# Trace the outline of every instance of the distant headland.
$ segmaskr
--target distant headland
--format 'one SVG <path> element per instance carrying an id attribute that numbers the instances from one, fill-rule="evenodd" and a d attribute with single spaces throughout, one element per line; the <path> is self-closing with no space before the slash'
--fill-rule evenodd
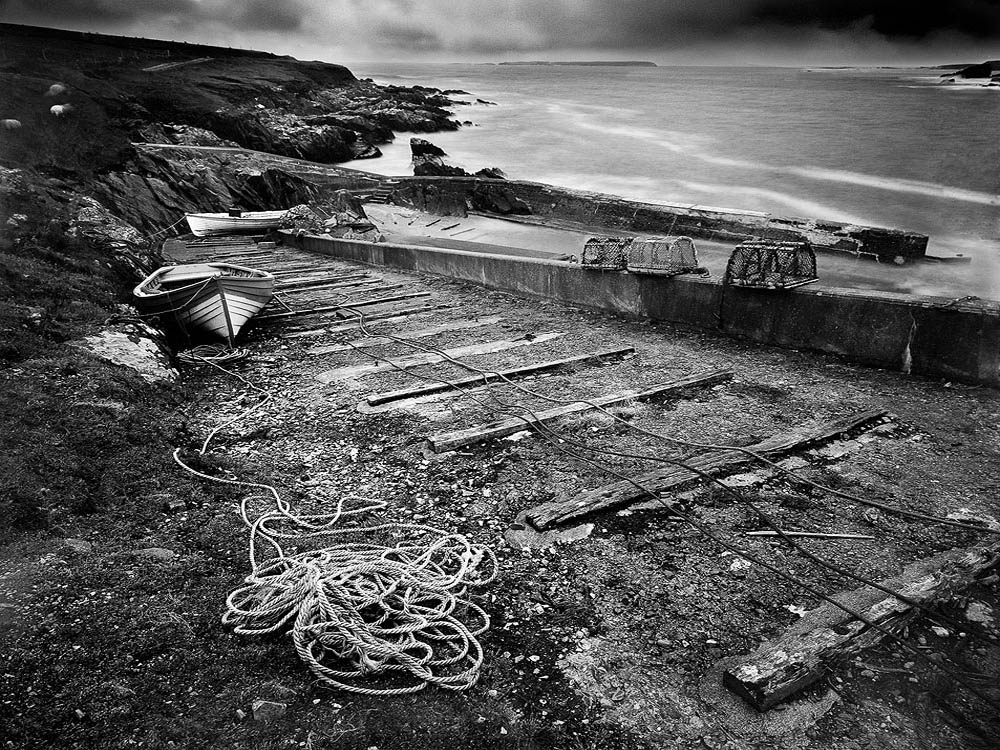
<path id="1" fill-rule="evenodd" d="M 649 61 L 633 61 L 629 60 L 619 61 L 546 61 L 538 60 L 536 61 L 510 61 L 497 63 L 500 65 L 511 66 L 523 66 L 527 65 L 536 66 L 599 66 L 622 67 L 657 67 L 656 63 Z"/>

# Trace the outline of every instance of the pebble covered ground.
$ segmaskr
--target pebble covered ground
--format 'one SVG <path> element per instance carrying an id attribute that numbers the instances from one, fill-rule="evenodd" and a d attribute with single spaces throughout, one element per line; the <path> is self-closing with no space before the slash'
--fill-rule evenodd
<path id="1" fill-rule="evenodd" d="M 886 421 L 784 459 L 784 466 L 823 484 L 909 510 L 987 520 L 1000 517 L 1000 395 L 995 391 L 851 366 L 833 357 L 771 348 L 499 293 L 436 277 L 366 267 L 280 248 L 228 250 L 280 275 L 284 300 L 296 309 L 425 292 L 429 295 L 364 307 L 372 329 L 443 349 L 507 340 L 520 346 L 462 359 L 489 371 L 619 346 L 635 347 L 630 356 L 574 366 L 518 380 L 530 393 L 504 383 L 372 409 L 362 404 L 366 395 L 421 384 L 421 379 L 386 367 L 351 377 L 343 368 L 414 354 L 414 348 L 391 340 L 367 345 L 358 329 L 332 313 L 257 323 L 243 342 L 250 353 L 231 370 L 273 396 L 260 410 L 222 430 L 198 465 L 206 473 L 274 484 L 297 510 L 323 512 L 346 493 L 386 500 L 384 520 L 421 522 L 464 534 L 496 551 L 500 577 L 475 595 L 492 619 L 481 680 L 465 694 L 431 690 L 400 698 L 366 698 L 327 690 L 315 682 L 285 638 L 253 639 L 231 635 L 219 622 L 225 596 L 247 572 L 245 530 L 234 509 L 242 491 L 213 488 L 189 493 L 137 529 L 128 521 L 91 519 L 76 547 L 56 543 L 36 566 L 4 577 L 15 618 L 31 614 L 17 641 L 18 676 L 0 696 L 13 735 L 7 746 L 400 748 L 404 747 L 727 748 L 942 748 L 995 746 L 996 718 L 988 707 L 907 651 L 885 644 L 838 665 L 799 697 L 761 716 L 721 686 L 721 670 L 819 604 L 815 597 L 734 555 L 649 500 L 589 517 L 550 547 L 517 549 L 508 526 L 529 507 L 613 481 L 607 471 L 560 451 L 575 442 L 647 459 L 588 453 L 615 472 L 632 475 L 651 470 L 673 449 L 632 427 L 681 439 L 746 445 L 796 426 L 877 408 L 890 412 Z M 802 539 L 802 546 L 860 575 L 882 580 L 912 561 L 988 538 L 872 511 L 800 484 L 766 467 L 747 465 L 730 474 L 725 482 L 791 530 L 867 534 L 875 540 Z M 734 372 L 729 382 L 611 409 L 622 421 L 589 411 L 553 424 L 566 442 L 553 444 L 528 431 L 440 455 L 427 448 L 428 436 L 482 424 L 522 408 L 548 409 L 556 399 L 594 398 L 720 367 Z M 986 689 L 1000 669 L 997 579 L 994 574 L 947 607 L 948 619 L 919 618 L 902 635 L 906 642 Z M 777 540 L 745 535 L 766 527 L 749 507 L 720 486 L 693 482 L 674 495 L 707 529 L 831 594 L 858 585 L 812 564 Z M 178 407 L 190 433 L 189 457 L 210 429 L 242 413 L 259 397 L 239 379 L 202 365 L 183 371 L 192 399 Z M 306 279 L 368 273 L 358 287 L 291 289 Z M 412 373 L 449 380 L 469 373 L 443 361 L 413 368 Z M 489 322 L 424 336 L 427 329 L 489 317 Z M 58 739 L 38 720 L 48 712 L 61 716 Z M 387 319 L 378 316 L 417 306 L 423 311 Z M 330 349 L 349 340 L 361 348 Z"/>

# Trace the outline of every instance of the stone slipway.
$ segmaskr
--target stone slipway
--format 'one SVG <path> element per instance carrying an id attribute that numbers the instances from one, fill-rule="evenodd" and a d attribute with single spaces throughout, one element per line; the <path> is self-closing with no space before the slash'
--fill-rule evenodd
<path id="1" fill-rule="evenodd" d="M 670 279 L 625 273 L 587 271 L 573 263 L 386 243 L 371 243 L 285 233 L 285 242 L 313 252 L 359 262 L 436 274 L 496 289 L 614 313 L 674 323 L 784 348 L 813 350 L 837 354 L 864 365 L 996 387 L 1000 386 L 1000 301 L 974 299 L 966 300 L 844 289 L 798 289 L 780 292 L 723 286 L 719 281 L 681 276 Z"/>

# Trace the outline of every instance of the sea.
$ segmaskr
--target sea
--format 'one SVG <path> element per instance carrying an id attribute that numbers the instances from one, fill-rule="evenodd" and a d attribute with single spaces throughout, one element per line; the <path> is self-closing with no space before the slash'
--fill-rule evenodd
<path id="1" fill-rule="evenodd" d="M 448 162 L 471 170 L 497 165 L 511 178 L 538 181 L 652 202 L 683 203 L 761 211 L 780 216 L 806 217 L 909 230 L 930 235 L 928 255 L 972 257 L 968 264 L 922 264 L 900 267 L 859 260 L 860 277 L 872 279 L 871 287 L 920 294 L 1000 299 L 1000 89 L 973 82 L 948 83 L 941 70 L 892 68 L 643 67 L 465 64 L 366 63 L 353 66 L 355 74 L 382 83 L 462 90 L 453 116 L 468 124 L 457 131 L 424 135 L 447 152 Z M 377 158 L 347 165 L 386 175 L 411 174 L 408 134 L 402 134 Z"/>

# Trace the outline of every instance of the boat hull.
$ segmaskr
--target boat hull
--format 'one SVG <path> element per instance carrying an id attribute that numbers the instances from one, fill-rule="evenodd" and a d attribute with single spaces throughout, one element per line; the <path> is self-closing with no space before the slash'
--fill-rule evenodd
<path id="1" fill-rule="evenodd" d="M 240 233 L 249 233 L 268 230 L 277 228 L 286 210 L 274 211 L 246 212 L 239 216 L 231 216 L 225 213 L 193 213 L 185 214 L 186 219 L 193 234 L 199 237 Z"/>
<path id="2" fill-rule="evenodd" d="M 273 295 L 274 277 L 266 272 L 229 264 L 216 263 L 166 267 L 157 271 L 137 286 L 134 291 L 137 308 L 146 315 L 161 315 L 169 317 L 185 329 L 194 329 L 232 341 L 250 319 L 266 305 Z"/>

